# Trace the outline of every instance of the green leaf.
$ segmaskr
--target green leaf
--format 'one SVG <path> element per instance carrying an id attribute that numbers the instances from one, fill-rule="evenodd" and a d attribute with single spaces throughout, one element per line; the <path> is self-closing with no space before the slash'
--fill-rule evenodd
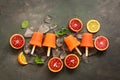
<path id="1" fill-rule="evenodd" d="M 56 33 L 58 36 L 62 36 L 66 34 L 67 33 L 67 29 L 66 28 L 62 28 L 62 29 L 56 32 Z"/>
<path id="2" fill-rule="evenodd" d="M 67 33 L 67 29 L 66 28 L 62 28 L 62 31 L 63 35 Z"/>
<path id="3" fill-rule="evenodd" d="M 29 25 L 29 21 L 28 20 L 24 20 L 21 24 L 21 26 L 23 29 L 28 27 Z"/>
<path id="4" fill-rule="evenodd" d="M 44 62 L 40 60 L 42 59 L 39 58 L 39 56 L 35 56 L 34 60 L 36 64 L 44 64 Z"/>

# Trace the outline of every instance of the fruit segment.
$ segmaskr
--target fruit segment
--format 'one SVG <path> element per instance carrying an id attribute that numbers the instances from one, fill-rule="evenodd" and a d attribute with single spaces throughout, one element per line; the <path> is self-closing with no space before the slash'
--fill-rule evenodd
<path id="1" fill-rule="evenodd" d="M 48 47 L 47 57 L 48 56 L 50 56 L 50 52 L 51 48 L 56 48 L 56 35 L 52 33 L 47 33 L 44 40 L 43 45 L 43 46 Z"/>
<path id="2" fill-rule="evenodd" d="M 25 42 L 25 41 L 24 37 L 20 34 L 15 34 L 11 36 L 10 39 L 10 44 L 12 48 L 16 49 L 20 49 L 24 46 Z"/>
<path id="3" fill-rule="evenodd" d="M 80 59 L 76 56 L 78 55 L 72 54 L 70 54 L 66 56 L 64 60 L 65 66 L 70 69 L 74 69 L 77 68 L 80 62 Z"/>
<path id="4" fill-rule="evenodd" d="M 79 47 L 80 43 L 77 39 L 78 38 L 76 38 L 72 35 L 70 35 L 66 37 L 65 36 L 64 40 L 69 50 L 72 51 L 74 49 L 76 49 L 79 54 L 82 55 L 82 54 L 77 47 L 78 45 Z"/>
<path id="5" fill-rule="evenodd" d="M 95 33 L 99 31 L 100 27 L 100 23 L 96 20 L 92 19 L 93 20 L 89 20 L 87 23 L 87 30 L 92 33 Z"/>
<path id="6" fill-rule="evenodd" d="M 25 65 L 28 64 L 26 58 L 23 53 L 24 52 L 20 52 L 18 55 L 17 59 L 18 61 L 21 65 Z"/>
<path id="7" fill-rule="evenodd" d="M 105 50 L 109 47 L 109 43 L 108 39 L 104 36 L 99 36 L 95 38 L 94 44 L 96 49 L 100 51 L 104 51 Z"/>
<path id="8" fill-rule="evenodd" d="M 34 46 L 33 47 L 31 54 L 33 54 L 36 46 L 41 47 L 42 46 L 42 42 L 43 34 L 39 32 L 34 32 L 32 37 L 29 43 Z"/>
<path id="9" fill-rule="evenodd" d="M 55 57 L 51 58 L 48 62 L 48 66 L 49 70 L 53 72 L 57 72 L 61 71 L 63 67 L 63 63 L 61 59 L 57 57 Z"/>
<path id="10" fill-rule="evenodd" d="M 77 33 L 82 29 L 83 25 L 81 20 L 77 18 L 72 18 L 69 22 L 69 28 L 73 31 Z"/>
<path id="11" fill-rule="evenodd" d="M 95 47 L 93 45 L 93 41 L 92 37 L 93 35 L 89 33 L 83 33 L 82 36 L 82 41 L 80 45 L 81 46 L 86 48 L 86 56 L 88 56 L 88 47 Z"/>

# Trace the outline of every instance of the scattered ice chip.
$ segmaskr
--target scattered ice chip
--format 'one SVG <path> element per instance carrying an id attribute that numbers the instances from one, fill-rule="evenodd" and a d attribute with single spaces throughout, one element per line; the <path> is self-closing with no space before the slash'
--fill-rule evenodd
<path id="1" fill-rule="evenodd" d="M 44 18 L 44 22 L 50 24 L 52 21 L 52 17 L 49 15 L 48 15 Z"/>
<path id="2" fill-rule="evenodd" d="M 45 62 L 47 60 L 47 56 L 41 56 L 41 61 Z"/>
<path id="3" fill-rule="evenodd" d="M 56 49 L 52 49 L 52 53 L 53 57 L 59 57 L 61 52 L 59 51 L 61 50 Z"/>
<path id="4" fill-rule="evenodd" d="M 31 51 L 31 46 L 28 42 L 24 47 L 24 50 L 25 54 L 29 54 Z"/>
<path id="5" fill-rule="evenodd" d="M 60 47 L 63 45 L 63 38 L 57 38 L 57 46 Z"/>
<path id="6" fill-rule="evenodd" d="M 64 59 L 67 55 L 67 53 L 65 52 L 61 52 L 60 57 L 62 59 Z"/>
<path id="7" fill-rule="evenodd" d="M 84 55 L 83 53 L 82 58 L 85 63 L 88 63 L 88 58 L 85 53 Z"/>
<path id="8" fill-rule="evenodd" d="M 48 24 L 44 24 L 40 25 L 40 26 L 38 31 L 42 33 L 45 33 L 49 31 L 50 29 Z"/>
<path id="9" fill-rule="evenodd" d="M 82 35 L 81 34 L 77 34 L 76 36 L 78 39 L 82 39 Z"/>
<path id="10" fill-rule="evenodd" d="M 25 34 L 24 32 L 24 37 L 28 38 L 31 37 L 32 37 L 32 35 L 35 31 L 35 27 L 29 27 L 28 29 L 27 27 Z"/>

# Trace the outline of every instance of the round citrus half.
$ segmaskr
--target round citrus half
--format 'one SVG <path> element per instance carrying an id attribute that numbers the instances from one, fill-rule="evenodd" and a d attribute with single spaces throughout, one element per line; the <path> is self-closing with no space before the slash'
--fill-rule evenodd
<path id="1" fill-rule="evenodd" d="M 26 58 L 24 54 L 22 53 L 24 52 L 21 52 L 19 53 L 17 58 L 19 63 L 23 65 L 24 65 L 28 64 L 26 60 Z"/>
<path id="2" fill-rule="evenodd" d="M 21 34 L 15 34 L 11 36 L 10 39 L 10 45 L 15 49 L 19 49 L 23 47 L 25 43 L 25 39 L 24 38 Z"/>
<path id="3" fill-rule="evenodd" d="M 109 45 L 109 43 L 108 39 L 104 36 L 99 36 L 95 38 L 94 44 L 96 49 L 102 51 L 103 51 L 107 49 Z"/>
<path id="4" fill-rule="evenodd" d="M 100 23 L 96 20 L 89 20 L 87 23 L 87 30 L 92 33 L 95 33 L 99 31 L 100 27 Z"/>
<path id="5" fill-rule="evenodd" d="M 62 70 L 63 66 L 63 63 L 61 59 L 57 57 L 54 57 L 50 59 L 48 63 L 48 67 L 50 71 L 54 72 L 58 72 Z"/>
<path id="6" fill-rule="evenodd" d="M 81 20 L 77 18 L 72 18 L 69 22 L 69 28 L 73 31 L 77 33 L 83 28 L 83 25 Z"/>
<path id="7" fill-rule="evenodd" d="M 79 57 L 78 59 L 77 55 L 73 54 L 70 54 L 66 56 L 64 60 L 65 66 L 70 69 L 74 69 L 77 68 L 80 62 Z"/>

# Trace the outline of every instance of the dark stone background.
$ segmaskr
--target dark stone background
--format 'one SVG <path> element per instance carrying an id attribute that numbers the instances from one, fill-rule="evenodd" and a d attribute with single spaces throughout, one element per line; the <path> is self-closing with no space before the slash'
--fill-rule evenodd
<path id="1" fill-rule="evenodd" d="M 0 80 L 120 80 L 120 51 L 119 53 L 120 45 L 120 16 L 120 0 L 0 0 L 0 52 Z M 26 19 L 30 20 L 31 24 L 34 26 L 39 26 L 46 15 L 51 15 L 56 22 L 59 26 L 59 28 L 63 26 L 67 27 L 68 20 L 73 17 L 77 17 L 81 19 L 83 21 L 84 27 L 83 32 L 86 32 L 86 22 L 90 19 L 95 19 L 99 20 L 101 24 L 101 28 L 99 32 L 94 35 L 102 35 L 107 36 L 110 42 L 110 45 L 107 51 L 104 52 L 104 55 L 98 56 L 98 55 L 90 57 L 89 58 L 89 63 L 87 64 L 83 62 L 81 62 L 81 63 L 77 69 L 73 70 L 69 70 L 64 67 L 62 71 L 59 73 L 52 73 L 48 70 L 47 66 L 47 62 L 44 66 L 32 65 L 22 66 L 18 64 L 17 59 L 17 53 L 21 52 L 13 49 L 9 46 L 9 39 L 11 35 L 15 33 L 19 33 L 23 34 L 25 31 L 25 29 L 21 29 L 20 25 L 22 21 Z"/>

